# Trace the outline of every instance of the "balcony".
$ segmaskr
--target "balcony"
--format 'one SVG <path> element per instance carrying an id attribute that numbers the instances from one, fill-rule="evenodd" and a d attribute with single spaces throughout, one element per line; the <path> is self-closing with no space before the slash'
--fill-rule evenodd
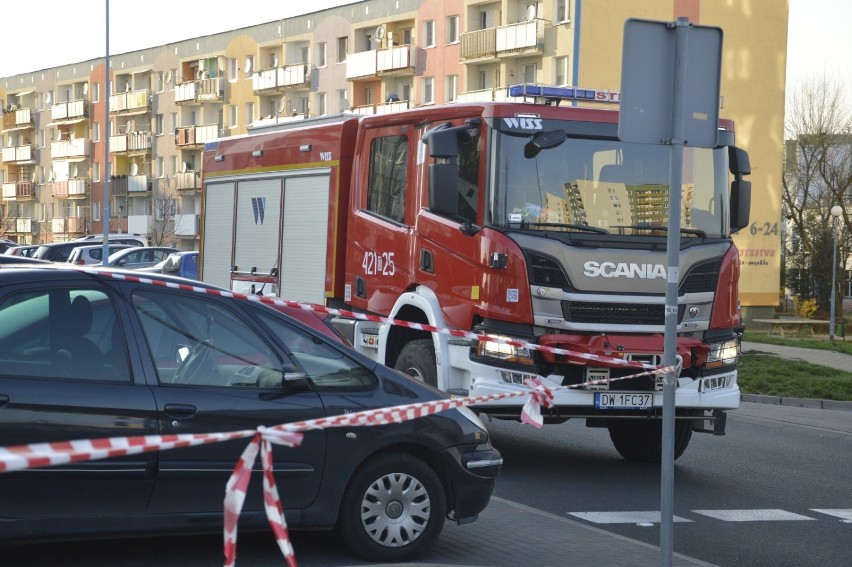
<path id="1" fill-rule="evenodd" d="M 83 138 L 73 138 L 68 140 L 63 140 L 51 143 L 51 157 L 54 159 L 73 159 L 78 158 L 82 159 L 87 158 L 90 154 L 91 143 L 89 139 Z"/>
<path id="2" fill-rule="evenodd" d="M 387 114 L 398 112 L 410 108 L 410 101 L 399 101 L 397 102 L 393 102 L 374 104 L 354 107 L 351 112 L 355 114 L 364 115 Z"/>
<path id="3" fill-rule="evenodd" d="M 59 123 L 66 124 L 78 122 L 87 119 L 88 115 L 88 103 L 82 99 L 81 100 L 66 102 L 56 104 L 51 107 L 51 119 L 54 124 Z"/>
<path id="4" fill-rule="evenodd" d="M 7 164 L 12 163 L 32 163 L 34 158 L 33 155 L 34 147 L 30 144 L 17 146 L 7 146 L 2 148 L 2 161 Z"/>
<path id="5" fill-rule="evenodd" d="M 201 171 L 187 171 L 182 173 L 178 173 L 174 176 L 176 183 L 176 189 L 180 191 L 191 190 L 197 190 L 201 188 Z"/>
<path id="6" fill-rule="evenodd" d="M 125 134 L 114 135 L 109 137 L 110 153 L 145 153 L 150 152 L 152 145 L 152 133 L 147 131 L 135 131 Z"/>
<path id="7" fill-rule="evenodd" d="M 310 77 L 307 63 L 302 62 L 263 70 L 252 76 L 253 90 L 255 94 L 274 92 L 278 92 L 290 89 L 306 89 L 310 87 Z"/>
<path id="8" fill-rule="evenodd" d="M 208 78 L 190 81 L 178 84 L 175 88 L 175 104 L 200 104 L 204 102 L 223 102 L 225 91 L 225 78 Z"/>
<path id="9" fill-rule="evenodd" d="M 377 61 L 376 68 L 378 75 L 413 75 L 415 71 L 417 56 L 419 49 L 410 45 L 400 45 L 388 48 L 376 50 L 376 55 Z"/>
<path id="10" fill-rule="evenodd" d="M 176 236 L 198 236 L 199 214 L 176 214 L 174 218 L 174 231 Z"/>
<path id="11" fill-rule="evenodd" d="M 151 231 L 153 219 L 153 215 L 129 215 L 127 218 L 127 226 L 128 232 L 136 234 L 149 234 Z"/>
<path id="12" fill-rule="evenodd" d="M 224 131 L 220 131 L 218 124 L 213 124 L 209 125 L 196 125 L 176 128 L 175 133 L 175 145 L 183 149 L 192 148 L 201 148 L 206 143 L 227 135 Z"/>
<path id="13" fill-rule="evenodd" d="M 496 28 L 489 28 L 485 29 L 462 33 L 460 36 L 460 56 L 463 62 L 483 61 L 496 58 Z"/>
<path id="14" fill-rule="evenodd" d="M 118 175 L 110 177 L 110 194 L 117 196 L 123 196 L 146 195 L 150 193 L 152 188 L 152 183 L 147 175 Z"/>
<path id="15" fill-rule="evenodd" d="M 547 21 L 540 19 L 536 19 L 498 27 L 496 31 L 496 50 L 499 57 L 509 57 L 534 54 L 542 55 L 544 48 L 544 32 Z"/>
<path id="16" fill-rule="evenodd" d="M 17 108 L 17 109 L 3 113 L 2 122 L 2 130 L 5 131 L 34 128 L 34 125 L 32 113 L 32 109 L 28 108 Z"/>
<path id="17" fill-rule="evenodd" d="M 46 184 L 54 198 L 85 198 L 89 196 L 89 181 L 85 179 L 75 178 L 63 181 L 56 181 Z"/>
<path id="18" fill-rule="evenodd" d="M 19 181 L 17 182 L 8 182 L 2 184 L 2 196 L 3 200 L 30 200 L 34 198 L 34 183 L 31 181 Z"/>
<path id="19" fill-rule="evenodd" d="M 349 80 L 375 76 L 377 71 L 377 59 L 375 50 L 371 50 L 347 55 L 346 62 L 346 79 Z"/>
<path id="20" fill-rule="evenodd" d="M 150 112 L 150 104 L 151 98 L 147 89 L 142 90 L 132 91 L 111 95 L 109 100 L 110 114 L 136 114 Z"/>
<path id="21" fill-rule="evenodd" d="M 31 218 L 27 217 L 19 217 L 15 219 L 15 233 L 24 234 L 32 234 L 34 225 Z"/>
<path id="22" fill-rule="evenodd" d="M 82 217 L 70 216 L 71 217 L 55 218 L 51 220 L 51 230 L 54 235 L 85 234 L 86 232 L 86 218 Z"/>

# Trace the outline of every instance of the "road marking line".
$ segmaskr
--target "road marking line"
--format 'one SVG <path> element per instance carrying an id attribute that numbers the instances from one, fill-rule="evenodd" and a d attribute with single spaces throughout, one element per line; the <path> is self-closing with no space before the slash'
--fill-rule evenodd
<path id="1" fill-rule="evenodd" d="M 569 512 L 568 514 L 577 518 L 598 524 L 614 524 L 637 523 L 661 523 L 661 512 L 657 511 L 632 511 L 630 512 Z M 691 520 L 676 516 L 672 517 L 674 522 L 693 522 Z"/>
<path id="2" fill-rule="evenodd" d="M 816 519 L 778 509 L 757 509 L 753 510 L 692 510 L 692 512 L 724 521 L 735 522 L 766 521 L 787 521 L 814 520 Z"/>
<path id="3" fill-rule="evenodd" d="M 810 509 L 816 512 L 837 517 L 844 520 L 852 521 L 852 509 Z"/>

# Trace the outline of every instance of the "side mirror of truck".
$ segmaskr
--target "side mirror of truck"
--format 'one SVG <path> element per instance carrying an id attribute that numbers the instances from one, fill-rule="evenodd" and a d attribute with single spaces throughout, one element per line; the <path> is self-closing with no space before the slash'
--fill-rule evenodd
<path id="1" fill-rule="evenodd" d="M 730 204 L 730 232 L 734 233 L 749 225 L 751 194 L 751 183 L 742 177 L 751 173 L 750 162 L 748 154 L 740 148 L 730 146 L 729 151 L 729 169 L 736 179 L 731 183 Z"/>
<path id="2" fill-rule="evenodd" d="M 429 185 L 429 211 L 443 216 L 454 217 L 458 216 L 458 195 L 459 167 L 458 163 L 437 163 L 428 165 Z"/>

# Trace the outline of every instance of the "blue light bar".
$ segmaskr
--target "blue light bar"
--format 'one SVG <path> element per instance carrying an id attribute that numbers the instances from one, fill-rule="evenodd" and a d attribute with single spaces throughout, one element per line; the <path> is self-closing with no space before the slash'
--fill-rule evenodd
<path id="1" fill-rule="evenodd" d="M 604 103 L 620 103 L 620 92 L 615 91 L 592 89 L 585 89 L 573 87 L 558 87 L 529 84 L 520 84 L 507 87 L 509 97 L 527 97 L 542 98 L 548 101 L 571 100 Z"/>

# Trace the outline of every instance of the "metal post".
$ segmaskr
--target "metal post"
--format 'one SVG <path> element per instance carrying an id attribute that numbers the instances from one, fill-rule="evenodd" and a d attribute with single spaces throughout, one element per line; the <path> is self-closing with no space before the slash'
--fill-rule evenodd
<path id="1" fill-rule="evenodd" d="M 110 130 L 109 125 L 110 69 L 109 46 L 109 0 L 105 0 L 106 9 L 105 14 L 106 19 L 105 24 L 106 31 L 105 34 L 106 41 L 105 52 L 105 81 L 104 104 L 105 111 L 104 126 L 104 154 L 103 161 L 104 165 L 103 232 L 102 265 L 108 265 L 109 249 L 109 221 L 110 217 L 109 198 L 109 140 Z"/>
<path id="2" fill-rule="evenodd" d="M 667 244 L 667 261 L 668 265 L 665 304 L 664 366 L 672 369 L 676 364 L 680 237 L 682 169 L 683 165 L 685 88 L 687 69 L 687 33 L 690 26 L 688 18 L 679 18 L 672 25 L 675 29 L 675 67 L 672 117 L 671 159 Z M 670 370 L 664 375 L 664 385 L 661 472 L 661 531 L 660 536 L 661 566 L 668 567 L 672 566 L 673 546 L 674 451 L 675 411 L 675 395 L 676 371 Z"/>
<path id="3" fill-rule="evenodd" d="M 830 340 L 834 341 L 835 331 L 835 314 L 836 280 L 837 252 L 838 220 L 842 212 L 842 208 L 838 205 L 831 207 L 831 212 L 833 223 L 833 242 L 832 279 L 830 301 L 830 315 L 829 336 Z"/>

